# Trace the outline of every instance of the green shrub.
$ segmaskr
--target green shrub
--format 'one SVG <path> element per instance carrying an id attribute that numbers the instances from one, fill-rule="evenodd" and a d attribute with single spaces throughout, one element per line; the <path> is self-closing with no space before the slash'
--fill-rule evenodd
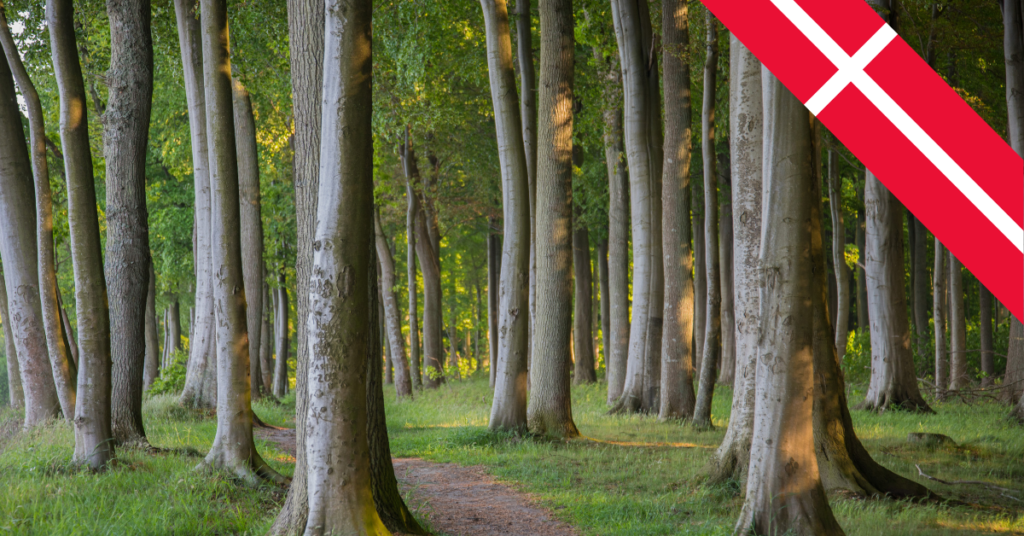
<path id="1" fill-rule="evenodd" d="M 160 371 L 160 375 L 155 379 L 148 392 L 149 397 L 162 394 L 174 394 L 179 393 L 184 389 L 186 374 L 188 357 L 188 352 L 184 349 L 173 352 L 171 358 L 171 364 Z"/>

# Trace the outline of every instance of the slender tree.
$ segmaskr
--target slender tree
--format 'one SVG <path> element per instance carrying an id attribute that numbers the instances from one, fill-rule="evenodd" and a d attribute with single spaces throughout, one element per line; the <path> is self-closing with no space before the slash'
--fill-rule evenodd
<path id="1" fill-rule="evenodd" d="M 845 257 L 846 241 L 846 234 L 842 204 L 842 177 L 838 171 L 838 159 L 834 150 L 828 150 L 828 191 L 832 228 L 832 253 L 836 279 L 837 293 L 835 344 L 840 362 L 845 356 L 847 347 L 850 305 L 849 300 L 849 281 L 848 268 Z"/>
<path id="2" fill-rule="evenodd" d="M 12 328 L 10 316 L 8 312 L 8 298 L 5 280 L 1 271 L 0 273 L 0 323 L 2 323 L 4 337 L 8 384 L 9 403 L 12 409 L 21 409 L 25 407 L 25 397 L 15 342 L 15 338 Z"/>
<path id="3" fill-rule="evenodd" d="M 604 130 L 603 134 L 609 186 L 608 291 L 608 330 L 605 336 L 605 357 L 606 379 L 608 383 L 607 404 L 613 404 L 618 400 L 624 387 L 630 335 L 629 300 L 629 242 L 630 230 L 628 194 L 629 186 L 623 142 L 623 123 L 621 106 L 611 106 L 604 111 Z M 621 90 L 621 76 L 617 63 L 613 61 L 608 75 L 613 81 L 606 84 L 605 97 L 607 102 L 622 98 L 618 94 Z"/>
<path id="4" fill-rule="evenodd" d="M 718 173 L 718 182 L 722 200 L 719 210 L 719 233 L 720 237 L 719 256 L 721 306 L 720 351 L 718 384 L 732 386 L 734 381 L 736 354 L 734 272 L 733 264 L 734 247 L 733 212 L 730 192 L 732 183 L 730 151 L 719 154 L 719 161 L 716 165 Z M 731 144 L 730 139 L 726 138 L 725 143 L 728 148 Z"/>
<path id="5" fill-rule="evenodd" d="M 736 527 L 736 533 L 814 535 L 844 535 L 829 507 L 819 475 L 812 437 L 812 398 L 806 395 L 812 388 L 815 369 L 812 349 L 814 330 L 812 317 L 815 301 L 823 301 L 824 293 L 816 293 L 812 280 L 813 269 L 810 256 L 812 205 L 816 204 L 809 114 L 797 99 L 765 70 L 764 79 L 765 166 L 764 223 L 758 272 L 760 283 L 760 332 L 754 433 L 746 491 L 746 499 Z"/>
<path id="6" fill-rule="evenodd" d="M 407 125 L 403 145 L 400 152 L 406 181 L 407 213 L 406 229 L 407 241 L 408 322 L 409 320 L 410 358 L 413 385 L 417 388 L 422 387 L 422 377 L 420 367 L 420 351 L 417 296 L 417 275 L 416 254 L 417 234 L 416 225 L 419 214 L 419 198 L 416 192 L 419 176 L 415 155 L 411 145 L 410 134 Z"/>
<path id="7" fill-rule="evenodd" d="M 979 331 L 981 346 L 980 362 L 983 375 L 982 382 L 982 387 L 989 387 L 994 383 L 995 371 L 993 356 L 993 336 L 992 313 L 993 309 L 992 294 L 984 285 L 979 282 L 979 316 L 980 326 Z"/>
<path id="8" fill-rule="evenodd" d="M 955 393 L 967 387 L 969 382 L 967 367 L 966 318 L 962 270 L 962 263 L 949 251 L 949 316 L 950 346 L 950 367 L 949 390 Z"/>
<path id="9" fill-rule="evenodd" d="M 706 10 L 706 60 L 704 72 L 704 91 L 702 117 L 702 145 L 704 169 L 704 228 L 705 233 L 707 302 L 704 344 L 693 424 L 699 427 L 711 427 L 711 404 L 721 350 L 722 331 L 721 318 L 722 299 L 721 295 L 718 232 L 718 204 L 714 123 L 715 119 L 715 102 L 718 56 L 717 20 Z"/>
<path id="10" fill-rule="evenodd" d="M 437 388 L 444 380 L 444 364 L 441 271 L 439 260 L 439 251 L 434 247 L 439 241 L 435 240 L 430 231 L 431 225 L 428 221 L 427 206 L 425 199 L 421 197 L 422 210 L 418 213 L 416 232 L 420 238 L 416 243 L 416 251 L 423 280 L 423 363 L 424 385 L 428 388 Z"/>
<path id="11" fill-rule="evenodd" d="M 761 64 L 735 36 L 730 35 L 730 124 L 733 220 L 734 224 L 734 295 L 736 330 L 736 357 L 730 418 L 725 437 L 708 465 L 709 481 L 719 482 L 731 479 L 743 481 L 750 464 L 750 454 L 754 425 L 755 394 L 758 351 L 758 327 L 760 315 L 758 264 L 762 231 L 762 163 L 764 128 Z"/>
<path id="12" fill-rule="evenodd" d="M 945 395 L 948 384 L 948 376 L 949 368 L 946 338 L 946 322 L 947 314 L 945 303 L 946 286 L 948 281 L 946 272 L 947 260 L 946 250 L 936 237 L 934 251 L 935 250 L 933 280 L 933 311 L 935 362 L 935 397 L 941 400 Z M 1013 334 L 1011 329 L 1011 347 L 1012 349 Z"/>
<path id="13" fill-rule="evenodd" d="M 44 117 L 38 94 L 24 67 L 10 31 L 2 5 L 0 5 L 0 39 L 11 71 L 25 101 L 28 112 L 31 153 L 23 153 L 24 143 L 11 147 L 19 152 L 13 158 L 30 160 L 35 191 L 37 229 L 35 233 L 38 271 L 38 286 L 43 324 L 54 383 L 65 420 L 70 422 L 74 411 L 76 391 L 75 380 L 76 364 L 72 359 L 63 331 L 62 318 L 54 257 L 52 197 L 46 155 Z"/>
<path id="14" fill-rule="evenodd" d="M 146 351 L 143 376 L 144 390 L 148 390 L 154 380 L 160 375 L 160 353 L 155 306 L 156 290 L 156 277 L 152 262 L 150 262 L 149 277 L 145 316 L 145 335 Z"/>
<path id="15" fill-rule="evenodd" d="M 530 226 L 529 237 L 530 248 L 529 257 L 529 314 L 527 356 L 528 369 L 531 362 L 532 338 L 536 328 L 536 294 L 537 288 L 536 273 L 537 269 L 536 248 L 537 205 L 538 127 L 537 84 L 533 53 L 532 13 L 530 0 L 516 0 L 516 8 L 517 56 L 519 64 L 520 92 L 520 111 L 523 142 L 527 166 Z"/>
<path id="16" fill-rule="evenodd" d="M 412 397 L 412 384 L 409 372 L 409 364 L 405 352 L 404 341 L 401 334 L 400 315 L 398 300 L 393 289 L 395 285 L 395 266 L 391 251 L 379 220 L 379 214 L 375 211 L 374 218 L 376 253 L 381 269 L 382 290 L 385 321 L 386 340 L 389 344 L 388 348 L 390 360 L 394 367 L 395 377 L 394 383 L 398 397 Z"/>
<path id="17" fill-rule="evenodd" d="M 272 331 L 273 329 L 270 320 L 274 310 L 270 298 L 269 285 L 266 280 L 265 275 L 262 287 L 264 310 L 262 317 L 260 352 L 261 370 L 264 393 L 273 395 L 273 377 L 274 367 L 271 356 L 273 352 Z M 266 268 L 264 265 L 264 272 L 266 275 Z"/>
<path id="18" fill-rule="evenodd" d="M 289 385 L 288 376 L 289 332 L 289 301 L 288 292 L 284 284 L 283 273 L 279 280 L 280 286 L 275 289 L 276 296 L 275 305 L 275 357 L 272 392 L 275 397 L 281 398 L 287 394 Z"/>
<path id="19" fill-rule="evenodd" d="M 1008 130 L 1010 145 L 1018 155 L 1024 157 L 1024 6 L 1010 0 L 1003 0 L 1000 4 L 1002 9 L 1004 28 L 1004 50 L 1006 81 L 1006 95 L 1008 114 Z M 1014 415 L 1019 421 L 1024 422 L 1024 327 L 1019 319 L 1015 317 L 1011 319 L 1010 349 L 1008 353 L 1006 377 L 1003 382 L 1008 388 L 1004 399 L 1011 404 L 1019 398 L 1019 403 L 1014 410 Z"/>
<path id="20" fill-rule="evenodd" d="M 575 228 L 572 234 L 574 293 L 573 327 L 574 383 L 579 384 L 596 382 L 594 337 L 592 331 L 593 320 L 592 316 L 593 308 L 592 290 L 593 286 L 590 258 L 589 234 L 586 228 Z"/>
<path id="21" fill-rule="evenodd" d="M 495 388 L 496 373 L 499 353 L 499 298 L 501 255 L 500 237 L 497 233 L 489 232 L 487 240 L 488 248 L 488 329 L 489 351 L 489 384 L 491 388 Z M 493 229 L 497 226 L 493 216 L 490 220 L 489 229 Z"/>
<path id="22" fill-rule="evenodd" d="M 524 430 L 527 425 L 526 418 L 528 330 L 529 228 L 529 193 L 527 159 L 522 138 L 522 124 L 518 107 L 513 70 L 507 8 L 505 0 L 480 0 L 486 28 L 486 42 L 491 93 L 493 103 L 501 169 L 504 218 L 503 243 L 499 306 L 499 342 L 494 394 L 489 425 L 491 430 Z"/>

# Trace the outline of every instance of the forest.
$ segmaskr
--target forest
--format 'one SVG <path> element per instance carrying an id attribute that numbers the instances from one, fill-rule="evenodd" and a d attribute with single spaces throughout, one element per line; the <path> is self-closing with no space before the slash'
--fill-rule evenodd
<path id="1" fill-rule="evenodd" d="M 911 535 L 1024 534 L 1024 324 L 833 133 L 698 0 L 0 0 L 0 535 L 579 535 Z M 877 14 L 1016 154 L 1024 156 L 1024 0 L 865 0 Z M 1021 173 L 992 180 L 1024 183 Z"/>

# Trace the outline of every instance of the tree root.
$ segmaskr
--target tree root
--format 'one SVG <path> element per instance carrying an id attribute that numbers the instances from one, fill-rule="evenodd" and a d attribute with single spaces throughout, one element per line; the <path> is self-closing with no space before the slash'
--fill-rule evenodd
<path id="1" fill-rule="evenodd" d="M 968 480 L 957 480 L 949 481 L 941 479 L 928 475 L 922 471 L 921 466 L 915 463 L 915 467 L 921 477 L 947 485 L 976 485 L 983 486 L 998 492 L 1003 496 L 1019 502 L 1024 502 L 1020 498 L 1008 495 L 1002 492 L 1019 493 L 1019 490 L 1002 487 L 988 482 Z"/>

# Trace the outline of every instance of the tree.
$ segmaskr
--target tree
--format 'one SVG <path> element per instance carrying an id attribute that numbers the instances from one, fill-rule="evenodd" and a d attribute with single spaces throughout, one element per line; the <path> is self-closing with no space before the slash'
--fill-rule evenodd
<path id="1" fill-rule="evenodd" d="M 309 321 L 310 354 L 308 389 L 319 396 L 311 397 L 307 423 L 309 517 L 306 526 L 307 534 L 389 534 L 374 508 L 371 486 L 370 455 L 367 434 L 366 392 L 367 360 L 378 357 L 374 298 L 376 273 L 373 249 L 373 149 L 371 133 L 371 2 L 364 0 L 331 0 L 326 7 L 322 136 L 331 142 L 323 145 L 314 252 Z"/>
<path id="2" fill-rule="evenodd" d="M 758 353 L 758 327 L 760 312 L 758 265 L 762 230 L 762 163 L 764 128 L 762 97 L 762 65 L 735 36 L 730 35 L 730 126 L 734 235 L 734 296 L 736 328 L 736 358 L 730 419 L 724 439 L 709 463 L 707 471 L 711 482 L 720 482 L 733 478 L 743 482 L 750 464 L 751 443 L 754 429 L 755 394 Z"/>
<path id="3" fill-rule="evenodd" d="M 604 143 L 609 186 L 608 289 L 607 297 L 609 324 L 605 346 L 606 377 L 608 384 L 607 404 L 613 404 L 618 400 L 624 387 L 630 335 L 629 248 L 630 225 L 628 200 L 629 178 L 627 174 L 623 140 L 623 123 L 621 106 L 610 106 L 604 110 Z M 608 83 L 605 95 L 606 102 L 621 98 L 617 93 L 621 91 L 620 76 L 617 63 L 613 61 L 608 76 L 614 80 Z"/>
<path id="4" fill-rule="evenodd" d="M 995 369 L 993 357 L 993 336 L 992 313 L 993 309 L 992 294 L 984 285 L 979 282 L 979 315 L 980 327 L 979 331 L 981 346 L 980 353 L 981 371 L 983 375 L 982 382 L 982 387 L 989 387 L 993 384 L 995 375 Z"/>
<path id="5" fill-rule="evenodd" d="M 112 429 L 115 440 L 122 444 L 148 444 L 142 419 L 142 398 L 144 383 L 146 297 L 148 293 L 151 257 L 146 199 L 146 159 L 153 88 L 153 51 L 150 25 L 151 9 L 149 0 L 108 0 L 107 9 L 111 31 L 111 65 L 106 76 L 109 97 L 103 117 L 107 188 L 106 280 L 108 284 L 112 367 Z"/>
<path id="6" fill-rule="evenodd" d="M 532 337 L 536 330 L 537 269 L 536 248 L 537 206 L 538 128 L 537 83 L 534 65 L 531 3 L 530 0 L 516 0 L 517 54 L 520 72 L 520 114 L 522 126 L 522 139 L 526 156 L 530 223 L 529 236 L 529 316 L 527 344 L 527 369 L 532 365 Z"/>
<path id="7" fill-rule="evenodd" d="M 496 226 L 495 218 L 491 218 L 489 225 L 489 231 L 487 240 L 488 254 L 488 328 L 489 350 L 489 384 L 493 391 L 495 387 L 499 350 L 499 303 L 501 256 L 500 236 L 492 231 Z"/>
<path id="8" fill-rule="evenodd" d="M 31 173 L 13 81 L 7 62 L 0 63 L 0 133 L 6 142 L 0 145 L 0 230 L 0 255 L 4 262 L 5 288 L 10 289 L 7 314 L 11 327 L 23 388 L 25 413 L 24 426 L 27 430 L 60 415 L 61 408 L 48 355 L 40 301 L 34 197 L 31 180 Z"/>
<path id="9" fill-rule="evenodd" d="M 261 212 L 260 179 L 255 119 L 248 90 L 238 80 L 233 80 L 232 89 L 239 185 L 243 276 L 247 293 L 246 322 L 249 342 L 250 388 L 253 399 L 262 398 L 262 377 L 260 354 L 262 340 L 263 298 L 262 292 L 265 267 L 263 251 L 263 228 Z"/>
<path id="10" fill-rule="evenodd" d="M 574 366 L 574 383 L 579 384 L 596 382 L 594 337 L 592 331 L 594 305 L 592 296 L 593 280 L 590 258 L 589 234 L 586 228 L 575 228 L 572 233 L 574 296 L 575 295 L 572 323 Z"/>
<path id="11" fill-rule="evenodd" d="M 375 238 L 376 253 L 381 269 L 382 292 L 384 305 L 385 327 L 390 359 L 394 367 L 395 375 L 395 386 L 398 397 L 412 397 L 412 384 L 409 372 L 409 364 L 405 353 L 404 342 L 401 332 L 399 307 L 397 297 L 394 292 L 395 280 L 395 266 L 392 254 L 379 219 L 379 213 L 375 211 L 374 216 Z"/>
<path id="12" fill-rule="evenodd" d="M 265 275 L 262 287 L 264 309 L 261 322 L 260 364 L 264 392 L 273 395 L 273 385 L 274 365 L 271 357 L 273 350 L 271 316 L 274 312 L 274 308 L 270 299 L 269 285 Z"/>
<path id="13" fill-rule="evenodd" d="M 848 268 L 845 257 L 846 241 L 846 235 L 842 202 L 842 177 L 838 171 L 838 159 L 835 151 L 830 149 L 828 153 L 828 190 L 832 227 L 832 249 L 833 263 L 837 285 L 837 294 L 835 344 L 840 362 L 845 357 L 849 330 L 849 281 Z"/>
<path id="14" fill-rule="evenodd" d="M 720 279 L 718 217 L 718 203 L 714 123 L 715 119 L 715 100 L 718 57 L 717 20 L 706 10 L 707 46 L 707 57 L 704 70 L 704 91 L 702 117 L 702 143 L 704 170 L 704 223 L 706 256 L 707 316 L 699 384 L 694 415 L 694 424 L 699 427 L 711 428 L 711 406 L 719 359 L 721 355 L 722 328 L 721 321 L 722 297 Z"/>
<path id="15" fill-rule="evenodd" d="M 0 35 L 9 67 L 26 102 L 29 117 L 31 157 L 19 151 L 14 158 L 30 160 L 34 180 L 37 223 L 36 237 L 37 241 L 38 285 L 43 325 L 55 388 L 66 421 L 70 421 L 74 411 L 76 390 L 75 386 L 76 364 L 72 361 L 67 342 L 63 336 L 61 308 L 59 302 L 54 255 L 52 195 L 49 180 L 45 141 L 46 136 L 42 109 L 38 94 L 25 69 L 10 32 L 2 6 L 0 6 Z M 16 150 L 24 148 L 23 140 L 21 147 L 15 146 Z"/>
<path id="16" fill-rule="evenodd" d="M 419 182 L 419 174 L 414 151 L 411 145 L 409 129 L 407 124 L 405 132 L 404 142 L 400 149 L 401 158 L 406 181 L 406 197 L 407 201 L 406 222 L 407 250 L 408 313 L 410 348 L 410 357 L 413 385 L 417 388 L 422 387 L 422 383 L 419 334 L 418 311 L 416 248 L 418 237 L 416 227 L 420 212 L 419 197 L 416 192 L 416 187 Z"/>
<path id="17" fill-rule="evenodd" d="M 217 431 L 211 448 L 204 462 L 213 468 L 226 470 L 245 480 L 253 482 L 260 478 L 283 483 L 284 479 L 266 464 L 256 450 L 252 432 L 253 416 L 250 403 L 249 346 L 246 328 L 246 296 L 242 270 L 239 187 L 232 99 L 230 51 L 226 0 L 201 0 L 202 21 L 203 67 L 206 93 L 208 146 L 212 200 L 212 264 L 214 276 L 214 305 L 217 312 L 216 333 L 217 395 Z"/>
<path id="18" fill-rule="evenodd" d="M 659 420 L 692 418 L 695 401 L 692 358 L 693 310 L 693 294 L 690 208 L 691 118 L 689 43 L 689 16 L 687 3 L 679 0 L 669 0 L 662 3 L 663 58 L 665 106 L 665 143 L 662 186 L 662 221 L 665 284 L 663 317 L 665 325 L 662 337 Z"/>
<path id="19" fill-rule="evenodd" d="M 1008 116 L 1008 135 L 1011 146 L 1018 155 L 1024 157 L 1024 6 L 1012 0 L 1002 0 L 1000 4 L 1003 16 L 1004 37 L 1003 44 L 1006 78 L 1006 97 Z M 1020 400 L 1013 413 L 1017 420 L 1024 423 L 1024 329 L 1019 318 L 1012 318 L 1011 323 L 1011 338 L 1007 370 L 1007 377 L 1004 382 L 1010 386 L 1010 392 L 1015 391 Z M 1015 374 L 1018 381 L 1010 384 L 1011 361 L 1015 366 Z"/>
<path id="20" fill-rule="evenodd" d="M 61 137 L 65 158 L 65 174 L 68 184 L 68 213 L 75 280 L 80 353 L 75 424 L 76 444 L 74 458 L 78 463 L 88 463 L 92 469 L 101 469 L 113 455 L 111 419 L 111 339 L 107 290 L 103 268 L 91 153 L 85 106 L 85 90 L 75 37 L 73 7 L 70 0 L 50 0 L 47 5 L 47 19 L 50 33 L 51 55 L 60 92 Z"/>
<path id="21" fill-rule="evenodd" d="M 950 251 L 949 256 L 949 320 L 950 342 L 950 374 L 949 391 L 958 392 L 968 386 L 966 351 L 966 313 L 964 305 L 964 295 L 962 269 L 962 265 Z"/>
<path id="22" fill-rule="evenodd" d="M 506 0 L 480 0 L 486 26 L 488 67 L 501 166 L 504 223 L 502 261 L 500 273 L 498 358 L 495 371 L 495 388 L 489 426 L 492 431 L 505 430 L 523 431 L 527 425 L 526 405 L 529 304 L 528 288 L 529 274 L 529 191 L 526 153 L 523 145 L 521 121 L 516 94 L 512 60 Z"/>
<path id="23" fill-rule="evenodd" d="M 933 311 L 935 362 L 935 396 L 940 400 L 944 397 L 948 384 L 948 374 L 949 370 L 948 355 L 946 340 L 946 323 L 947 313 L 945 301 L 946 289 L 948 279 L 946 273 L 947 257 L 945 249 L 936 237 L 934 249 L 933 294 Z M 1013 339 L 1012 328 L 1011 330 L 1011 348 Z"/>
<path id="24" fill-rule="evenodd" d="M 284 277 L 282 275 L 279 280 L 280 286 L 274 289 L 275 295 L 275 357 L 272 392 L 275 397 L 280 398 L 287 394 L 289 385 L 288 377 L 289 331 L 289 298 L 287 289 L 283 284 Z"/>
<path id="25" fill-rule="evenodd" d="M 760 290 L 760 332 L 754 433 L 744 506 L 736 526 L 736 533 L 814 535 L 843 534 L 829 507 L 819 475 L 812 437 L 812 398 L 806 395 L 812 388 L 815 369 L 812 348 L 814 331 L 813 306 L 825 296 L 812 285 L 811 233 L 812 205 L 816 203 L 809 113 L 766 69 L 763 73 L 764 86 L 765 162 L 764 218 L 759 271 Z"/>
<path id="26" fill-rule="evenodd" d="M 160 359 L 160 353 L 155 304 L 156 296 L 156 277 L 152 262 L 150 262 L 149 276 L 145 315 L 145 353 L 143 377 L 143 390 L 147 391 L 153 382 L 159 375 L 161 366 Z"/>
<path id="27" fill-rule="evenodd" d="M 8 298 L 5 280 L 1 271 L 0 273 L 0 321 L 3 325 L 5 348 L 5 359 L 7 366 L 9 402 L 12 409 L 20 409 L 25 407 L 25 398 L 14 336 L 8 311 Z"/>
<path id="28" fill-rule="evenodd" d="M 442 382 L 444 378 L 443 322 L 442 317 L 441 270 L 439 259 L 439 251 L 434 247 L 440 240 L 435 240 L 430 230 L 432 225 L 428 220 L 426 197 L 424 193 L 420 204 L 423 209 L 418 212 L 416 232 L 419 238 L 416 243 L 417 257 L 422 274 L 424 299 L 423 308 L 423 365 L 425 378 L 424 383 L 427 388 L 437 388 Z"/>
<path id="29" fill-rule="evenodd" d="M 573 142 L 574 32 L 572 0 L 540 0 L 541 39 L 539 107 L 538 158 L 536 224 L 537 308 L 544 313 L 544 321 L 535 324 L 532 341 L 528 422 L 530 431 L 537 435 L 570 438 L 580 435 L 572 418 L 569 371 L 572 328 L 573 231 L 572 202 Z"/>

